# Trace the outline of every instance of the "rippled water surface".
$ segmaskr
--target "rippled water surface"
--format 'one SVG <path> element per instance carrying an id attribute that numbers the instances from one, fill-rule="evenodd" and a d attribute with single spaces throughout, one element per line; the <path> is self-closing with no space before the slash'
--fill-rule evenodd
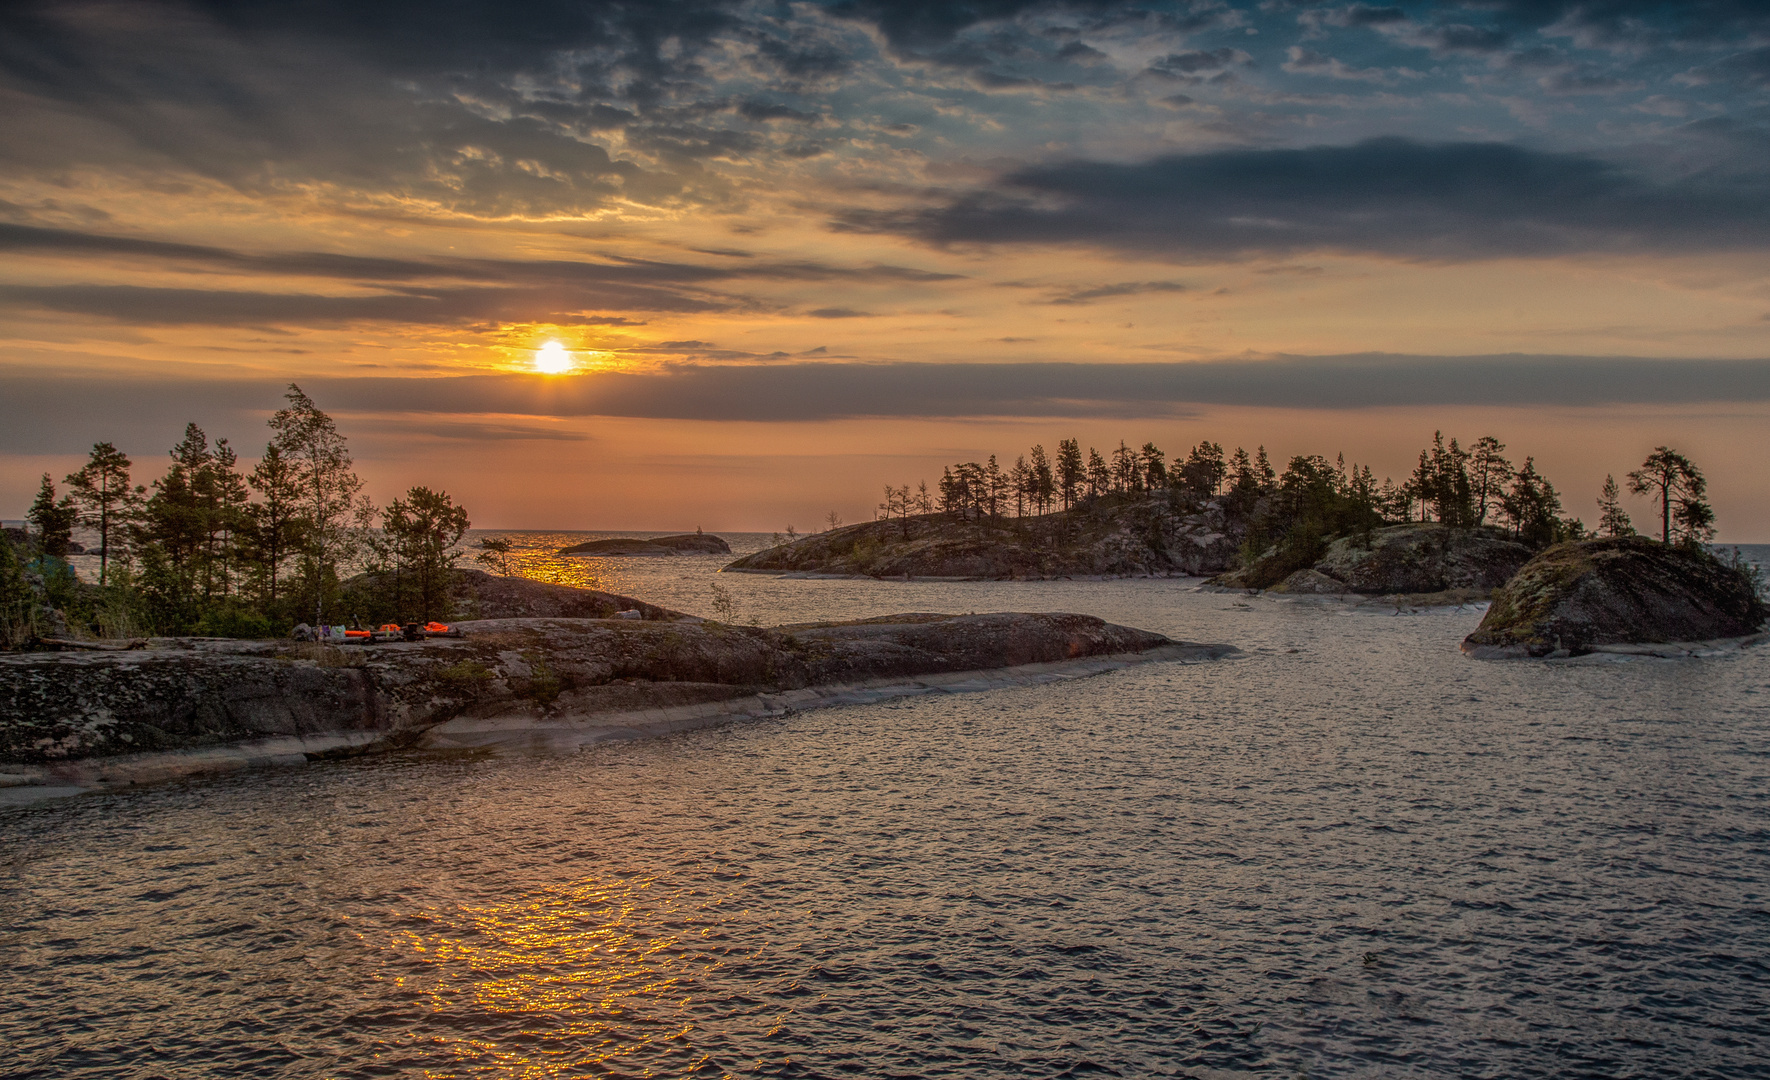
<path id="1" fill-rule="evenodd" d="M 529 568 L 703 612 L 715 582 L 755 622 L 913 610 L 1077 610 L 1191 639 L 1239 643 L 1241 657 L 1208 665 L 1153 664 L 1070 683 L 830 710 L 557 757 L 381 757 L 0 810 L 0 1071 L 5 1077 L 1146 1076 L 1770 1076 L 1770 649 L 1720 659 L 1475 663 L 1455 651 L 1479 611 L 1408 613 L 1203 593 L 1181 580 L 959 585 L 712 577 L 722 558 L 562 562 L 541 538 Z"/>

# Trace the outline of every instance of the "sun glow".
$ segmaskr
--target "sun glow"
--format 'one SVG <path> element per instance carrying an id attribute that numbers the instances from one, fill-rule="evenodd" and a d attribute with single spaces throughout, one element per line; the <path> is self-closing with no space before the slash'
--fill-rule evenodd
<path id="1" fill-rule="evenodd" d="M 558 341 L 547 341 L 536 353 L 533 366 L 537 372 L 548 374 L 562 374 L 572 370 L 574 365 L 571 355 Z"/>

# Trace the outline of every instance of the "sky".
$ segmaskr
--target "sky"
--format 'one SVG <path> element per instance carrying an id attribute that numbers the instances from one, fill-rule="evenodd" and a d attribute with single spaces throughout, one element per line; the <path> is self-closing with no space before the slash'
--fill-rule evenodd
<path id="1" fill-rule="evenodd" d="M 1724 542 L 1770 541 L 1770 6 L 1742 0 L 1474 0 L 1414 3 L 841 0 L 831 3 L 209 1 L 0 5 L 0 518 L 21 517 L 45 470 L 60 480 L 96 440 L 114 441 L 150 481 L 190 420 L 255 459 L 290 382 L 334 416 L 378 502 L 418 484 L 446 490 L 487 528 L 781 530 L 870 517 L 883 485 L 936 481 L 943 465 L 1075 438 L 1101 449 L 1153 441 L 1174 456 L 1200 440 L 1349 459 L 1400 479 L 1437 429 L 1468 443 L 1491 433 L 1557 483 L 1569 512 L 1593 522 L 1598 486 L 1668 443 L 1705 469 Z"/>

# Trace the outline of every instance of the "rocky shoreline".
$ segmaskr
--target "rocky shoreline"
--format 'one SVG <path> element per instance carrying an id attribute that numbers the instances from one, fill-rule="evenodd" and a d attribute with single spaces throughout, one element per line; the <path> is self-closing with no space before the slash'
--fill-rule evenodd
<path id="1" fill-rule="evenodd" d="M 1630 536 L 1563 543 L 1540 552 L 1500 589 L 1479 627 L 1462 642 L 1461 651 L 1477 659 L 1562 658 L 1601 652 L 1671 656 L 1705 655 L 1760 642 L 1769 612 L 1751 576 L 1706 551 Z"/>
<path id="2" fill-rule="evenodd" d="M 725 570 L 792 576 L 893 578 L 923 580 L 1033 580 L 1063 578 L 1198 576 L 1218 572 L 1232 566 L 1240 539 L 1219 499 L 1187 510 L 1165 494 L 1138 498 L 1117 497 L 1088 506 L 1038 516 L 997 518 L 928 514 L 855 524 L 804 537 L 736 559 Z"/>
<path id="3" fill-rule="evenodd" d="M 1226 588 L 1265 589 L 1276 593 L 1326 595 L 1440 595 L 1449 603 L 1488 598 L 1530 559 L 1532 550 L 1493 527 L 1456 528 L 1436 523 L 1412 523 L 1379 527 L 1367 533 L 1334 538 L 1312 565 L 1295 569 L 1276 564 L 1278 556 L 1270 554 L 1245 567 L 1214 577 L 1209 584 Z"/>
<path id="4" fill-rule="evenodd" d="M 1229 646 L 1191 644 L 1077 615 L 1012 613 L 959 616 L 919 613 L 859 621 L 764 628 L 732 626 L 682 617 L 641 620 L 532 617 L 465 621 L 465 637 L 358 647 L 186 638 L 124 653 L 38 653 L 0 656 L 0 790 L 21 798 L 62 789 L 122 786 L 180 776 L 394 749 L 564 748 L 885 697 L 1074 678 L 1151 660 L 1207 660 L 1233 652 Z"/>

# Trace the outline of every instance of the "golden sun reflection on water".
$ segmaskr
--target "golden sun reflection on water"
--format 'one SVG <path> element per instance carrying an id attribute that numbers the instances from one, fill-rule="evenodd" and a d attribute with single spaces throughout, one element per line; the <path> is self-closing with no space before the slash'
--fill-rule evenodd
<path id="1" fill-rule="evenodd" d="M 396 914 L 386 937 L 363 935 L 365 943 L 384 952 L 382 977 L 426 1001 L 433 1015 L 431 1042 L 447 1047 L 464 1071 L 428 1074 L 541 1078 L 606 1073 L 616 1060 L 638 1054 L 654 1060 L 661 1053 L 692 1068 L 694 1020 L 690 1012 L 710 975 L 728 960 L 709 939 L 720 935 L 715 912 L 732 898 L 663 889 L 652 879 L 591 878 L 497 904 Z"/>

